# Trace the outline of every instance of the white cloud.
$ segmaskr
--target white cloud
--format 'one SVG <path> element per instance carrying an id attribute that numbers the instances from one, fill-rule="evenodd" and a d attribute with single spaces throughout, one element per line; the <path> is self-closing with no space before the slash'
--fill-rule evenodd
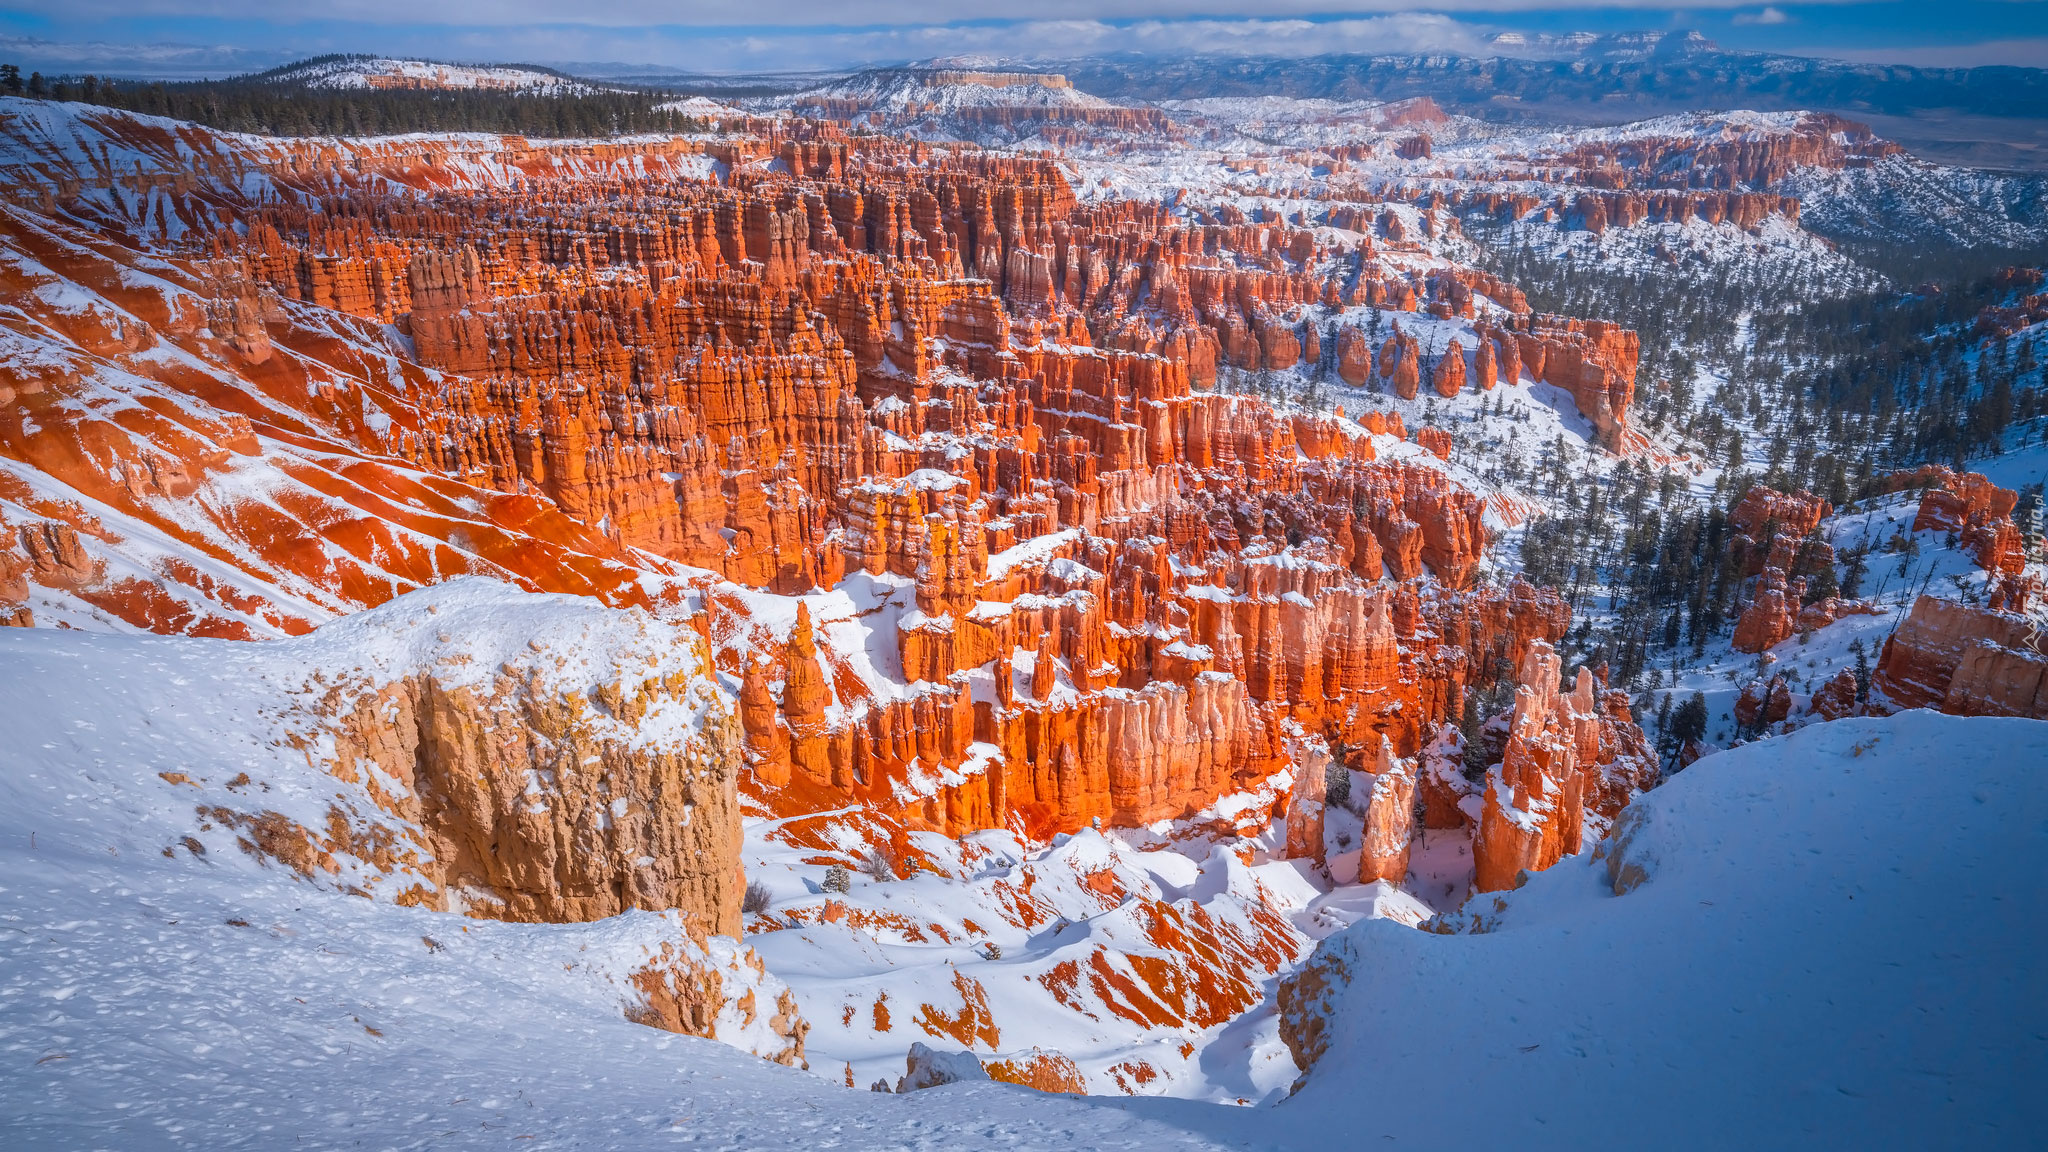
<path id="1" fill-rule="evenodd" d="M 118 44 L 101 41 L 61 42 L 38 38 L 0 35 L 0 60 L 19 64 L 24 70 L 37 69 L 53 73 L 98 73 L 172 79 L 215 77 L 268 69 L 304 55 L 287 50 L 247 48 L 227 45 L 199 45 L 175 43 Z"/>
<path id="2" fill-rule="evenodd" d="M 1018 17 L 1018 6 L 1008 0 L 761 0 L 743 5 L 724 0 L 611 0 L 574 9 L 573 23 L 613 27 L 806 27 L 821 30 L 959 24 L 970 21 L 1010 21 Z M 1260 19 L 1341 14 L 1390 16 L 1415 13 L 1411 0 L 1157 0 L 1035 0 L 1028 11 L 1035 21 L 1180 21 L 1208 18 L 1240 20 L 1255 8 Z M 359 24 L 482 26 L 545 26 L 565 21 L 561 0 L 354 0 L 336 15 Z M 62 15 L 66 20 L 175 18 L 286 24 L 276 0 L 67 0 Z M 1444 13 L 1494 13 L 1571 8 L 1633 9 L 1651 11 L 1746 8 L 1756 0 L 1513 0 L 1429 0 L 1429 10 Z M 1860 0 L 1817 0 L 1852 4 Z M 300 8 L 290 16 L 304 18 Z"/>
<path id="3" fill-rule="evenodd" d="M 1400 14 L 1318 22 L 1294 19 L 1141 21 L 1125 24 L 1078 20 L 1046 20 L 1007 24 L 934 25 L 856 30 L 753 30 L 741 35 L 722 35 L 714 30 L 674 36 L 614 33 L 603 29 L 551 30 L 477 36 L 498 45 L 500 58 L 599 61 L 664 65 L 707 72 L 808 70 L 967 55 L 1043 60 L 1115 53 L 1303 56 L 1336 52 L 1478 52 L 1484 50 L 1484 36 L 1471 26 L 1434 14 Z"/>
<path id="4" fill-rule="evenodd" d="M 1863 63 L 1903 65 L 1928 68 L 1963 68 L 1993 65 L 2039 68 L 2048 60 L 2048 36 L 1987 41 L 1973 44 L 1938 45 L 1916 48 L 1896 47 L 1826 51 L 1828 57 Z"/>
<path id="5" fill-rule="evenodd" d="M 1739 25 L 1780 25 L 1790 22 L 1790 17 L 1782 10 L 1774 6 L 1767 6 L 1757 13 L 1737 13 L 1732 18 L 1732 23 Z"/>

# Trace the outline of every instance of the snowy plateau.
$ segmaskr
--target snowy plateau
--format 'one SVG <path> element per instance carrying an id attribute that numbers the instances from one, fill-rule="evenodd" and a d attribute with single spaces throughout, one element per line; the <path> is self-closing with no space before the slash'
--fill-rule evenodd
<path id="1" fill-rule="evenodd" d="M 1603 127 L 1509 123 L 1399 102 L 1250 95 L 1115 100 L 1023 63 L 968 59 L 680 96 L 524 67 L 346 56 L 281 68 L 221 105 L 0 97 L 0 1139 L 5 1148 L 1065 1149 L 2038 1147 L 2047 1118 L 2048 556 L 2042 541 L 2048 462 L 2048 181 L 1930 163 L 1849 119 L 1802 111 L 1686 113 Z M 221 116 L 402 102 L 412 115 L 452 91 L 475 118 L 594 103 L 688 129 L 581 139 L 479 129 L 291 136 Z"/>

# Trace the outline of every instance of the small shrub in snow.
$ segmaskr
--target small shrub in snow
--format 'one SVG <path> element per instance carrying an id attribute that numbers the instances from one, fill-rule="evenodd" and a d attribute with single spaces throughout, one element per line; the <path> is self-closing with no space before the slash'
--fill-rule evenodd
<path id="1" fill-rule="evenodd" d="M 748 882 L 743 898 L 742 911 L 749 914 L 765 912 L 771 903 L 772 895 L 766 884 L 758 880 Z"/>
<path id="2" fill-rule="evenodd" d="M 846 866 L 835 864 L 828 868 L 824 879 L 820 885 L 822 891 L 844 894 L 851 891 L 851 875 Z"/>
<path id="3" fill-rule="evenodd" d="M 892 881 L 898 878 L 887 854 L 880 850 L 875 850 L 870 852 L 860 860 L 858 867 L 863 874 L 878 882 Z"/>

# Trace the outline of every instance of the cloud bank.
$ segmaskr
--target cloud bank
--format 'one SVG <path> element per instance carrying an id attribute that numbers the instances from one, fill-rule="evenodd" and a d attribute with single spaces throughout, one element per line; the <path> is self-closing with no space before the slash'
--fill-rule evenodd
<path id="1" fill-rule="evenodd" d="M 173 77 L 243 73 L 319 53 L 366 52 L 459 61 L 524 62 L 721 73 L 818 71 L 966 55 L 1036 59 L 1112 54 L 1301 56 L 1331 53 L 1499 53 L 1488 37 L 1497 30 L 1543 33 L 1699 27 L 1736 48 L 1896 63 L 2020 63 L 2048 32 L 2043 3 L 1946 0 L 1941 6 L 1863 1 L 1768 4 L 1714 0 L 1577 0 L 1569 9 L 1541 0 L 1440 0 L 1423 13 L 1398 0 L 1335 0 L 1344 10 L 1329 14 L 1330 0 L 1264 0 L 1247 16 L 1245 0 L 1038 0 L 1020 20 L 1017 5 L 986 0 L 769 0 L 744 7 L 721 0 L 629 0 L 577 7 L 550 0 L 357 0 L 326 19 L 304 19 L 304 9 L 281 10 L 272 0 L 68 0 L 59 12 L 45 11 L 48 0 L 0 0 L 0 57 L 43 70 Z"/>

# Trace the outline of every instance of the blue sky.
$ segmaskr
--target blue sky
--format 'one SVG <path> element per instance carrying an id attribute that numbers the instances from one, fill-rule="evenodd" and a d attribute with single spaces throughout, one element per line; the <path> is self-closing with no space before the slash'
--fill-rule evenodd
<path id="1" fill-rule="evenodd" d="M 1373 0 L 1037 0 L 1027 5 L 989 0 L 763 0 L 740 6 L 721 0 L 622 0 L 578 7 L 555 0 L 350 0 L 347 18 L 303 19 L 306 8 L 261 0 L 0 0 L 0 58 L 44 68 L 182 74 L 243 71 L 321 52 L 366 51 L 460 60 L 611 61 L 713 71 L 812 69 L 968 54 L 1046 58 L 1108 51 L 1186 52 L 1475 51 L 1497 30 L 1545 33 L 1696 29 L 1727 47 L 1876 61 L 1946 66 L 2001 64 L 2048 65 L 2048 3 L 2043 0 L 1912 0 L 1809 4 L 1623 3 L 1560 7 L 1509 0 L 1454 0 L 1428 7 Z"/>

